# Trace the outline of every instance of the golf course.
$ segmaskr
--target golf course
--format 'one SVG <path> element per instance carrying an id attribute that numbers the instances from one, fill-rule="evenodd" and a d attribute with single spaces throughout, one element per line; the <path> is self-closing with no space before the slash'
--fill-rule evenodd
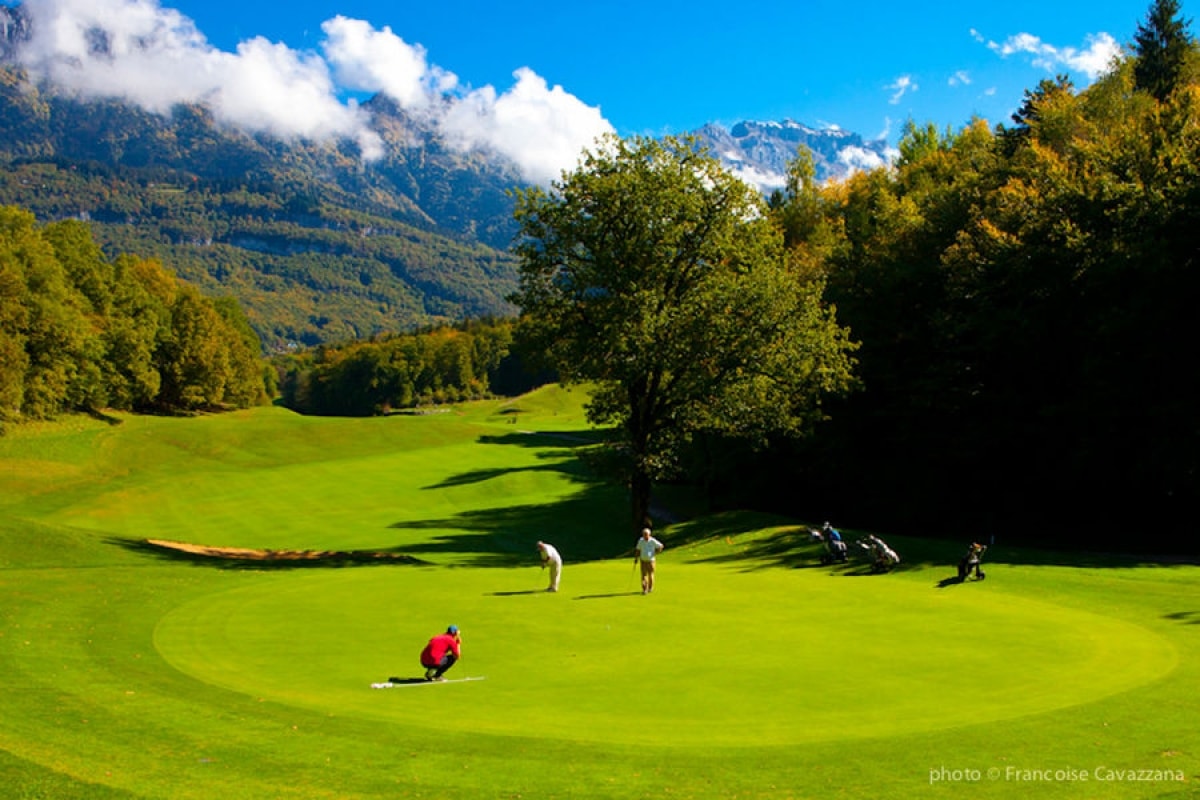
<path id="1" fill-rule="evenodd" d="M 598 432 L 585 423 L 583 391 L 548 387 L 522 397 L 364 419 L 306 417 L 275 407 L 193 417 L 81 416 L 8 427 L 0 444 L 0 798 L 994 798 L 1183 798 L 1200 796 L 1200 567 L 1185 560 L 1043 550 L 994 541 L 984 558 L 985 580 L 955 581 L 956 563 L 976 534 L 937 517 L 937 537 L 922 539 L 843 528 L 847 540 L 877 533 L 902 556 L 899 569 L 873 575 L 864 561 L 825 566 L 807 521 L 747 512 L 709 513 L 682 488 L 658 491 L 655 536 L 665 544 L 653 593 L 642 595 L 635 569 L 627 492 L 607 477 Z M 462 657 L 441 682 L 423 682 L 418 656 L 426 641 L 452 624 L 462 629 Z M 561 590 L 549 594 L 536 541 L 552 542 L 565 558 Z"/>

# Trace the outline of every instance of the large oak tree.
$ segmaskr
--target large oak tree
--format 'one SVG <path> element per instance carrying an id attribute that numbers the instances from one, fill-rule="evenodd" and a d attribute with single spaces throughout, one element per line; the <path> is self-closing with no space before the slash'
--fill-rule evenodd
<path id="1" fill-rule="evenodd" d="M 626 445 L 634 527 L 648 521 L 652 481 L 672 470 L 681 445 L 701 430 L 758 439 L 771 432 L 801 433 L 820 417 L 821 396 L 846 389 L 852 381 L 852 341 L 822 301 L 822 284 L 789 267 L 780 229 L 770 220 L 761 195 L 726 171 L 690 139 L 609 138 L 585 155 L 579 167 L 547 190 L 532 188 L 518 194 L 520 283 L 512 299 L 522 310 L 522 336 L 550 359 L 564 383 L 586 382 L 596 386 L 588 410 L 593 423 L 616 425 Z"/>

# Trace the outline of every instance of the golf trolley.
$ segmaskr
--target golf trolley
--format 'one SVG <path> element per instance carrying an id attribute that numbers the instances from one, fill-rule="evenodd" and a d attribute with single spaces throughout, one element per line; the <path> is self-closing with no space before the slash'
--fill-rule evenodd
<path id="1" fill-rule="evenodd" d="M 856 552 L 862 557 L 870 561 L 871 572 L 877 574 L 889 572 L 900 563 L 900 558 L 897 553 L 878 537 L 872 534 L 862 539 L 856 540 L 853 545 Z"/>
<path id="2" fill-rule="evenodd" d="M 838 563 L 846 563 L 848 559 L 848 550 L 846 545 L 839 535 L 835 536 L 826 530 L 810 529 L 810 536 L 816 541 L 820 541 L 824 545 L 825 551 L 820 558 L 821 565 L 828 565 Z"/>

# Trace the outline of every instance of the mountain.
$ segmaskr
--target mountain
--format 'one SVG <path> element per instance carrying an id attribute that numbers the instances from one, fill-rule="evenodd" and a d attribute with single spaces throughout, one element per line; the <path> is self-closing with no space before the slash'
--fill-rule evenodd
<path id="1" fill-rule="evenodd" d="M 856 171 L 865 171 L 884 165 L 891 158 L 886 140 L 864 140 L 860 135 L 835 128 L 814 129 L 792 120 L 779 122 L 740 122 L 728 128 L 715 123 L 707 124 L 693 134 L 708 147 L 726 166 L 749 183 L 757 186 L 767 193 L 785 185 L 788 162 L 795 158 L 798 147 L 806 147 L 813 153 L 818 181 L 846 177 Z"/>
<path id="2" fill-rule="evenodd" d="M 355 142 L 283 140 L 222 125 L 204 105 L 176 105 L 167 113 L 155 113 L 119 99 L 88 99 L 30 79 L 14 57 L 31 30 L 23 6 L 0 6 L 0 203 L 26 207 L 44 221 L 68 218 L 87 220 L 104 251 L 156 258 L 207 293 L 235 295 L 267 348 L 282 349 L 369 336 L 449 321 L 514 312 L 505 298 L 516 287 L 517 265 L 508 248 L 516 232 L 510 190 L 522 184 L 515 167 L 496 156 L 446 143 L 435 127 L 381 94 L 361 104 L 382 144 L 382 157 L 365 161 Z M 788 121 L 708 125 L 694 134 L 731 168 L 767 192 L 780 185 L 787 163 L 802 145 L 814 151 L 819 179 L 846 174 L 851 167 L 882 158 L 883 144 L 836 130 L 816 130 Z"/>

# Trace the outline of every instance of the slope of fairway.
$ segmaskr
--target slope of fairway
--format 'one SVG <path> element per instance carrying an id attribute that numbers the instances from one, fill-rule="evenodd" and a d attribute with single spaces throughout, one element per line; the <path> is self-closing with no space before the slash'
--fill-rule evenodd
<path id="1" fill-rule="evenodd" d="M 0 797 L 70 799 L 452 798 L 922 798 L 935 797 L 1188 798 L 1200 779 L 1200 569 L 1091 557 L 1083 568 L 1069 557 L 992 548 L 986 582 L 947 583 L 962 544 L 888 537 L 906 558 L 901 571 L 873 577 L 858 565 L 825 568 L 798 522 L 737 512 L 656 526 L 665 544 L 656 592 L 641 596 L 629 558 L 628 496 L 599 474 L 579 396 L 551 388 L 517 400 L 475 403 L 437 413 L 365 420 L 307 419 L 276 408 L 189 419 L 122 417 L 117 425 L 86 418 L 14 428 L 0 440 L 0 681 L 8 691 L 0 711 Z M 453 622 L 465 631 L 464 659 L 449 675 L 484 680 L 373 690 L 373 682 L 420 675 L 416 656 L 428 637 Z M 549 594 L 533 548 L 539 538 L 554 542 L 567 558 L 561 593 Z M 153 538 L 207 546 L 216 556 L 152 545 Z M 1048 770 L 1035 787 L 1025 775 Z"/>

